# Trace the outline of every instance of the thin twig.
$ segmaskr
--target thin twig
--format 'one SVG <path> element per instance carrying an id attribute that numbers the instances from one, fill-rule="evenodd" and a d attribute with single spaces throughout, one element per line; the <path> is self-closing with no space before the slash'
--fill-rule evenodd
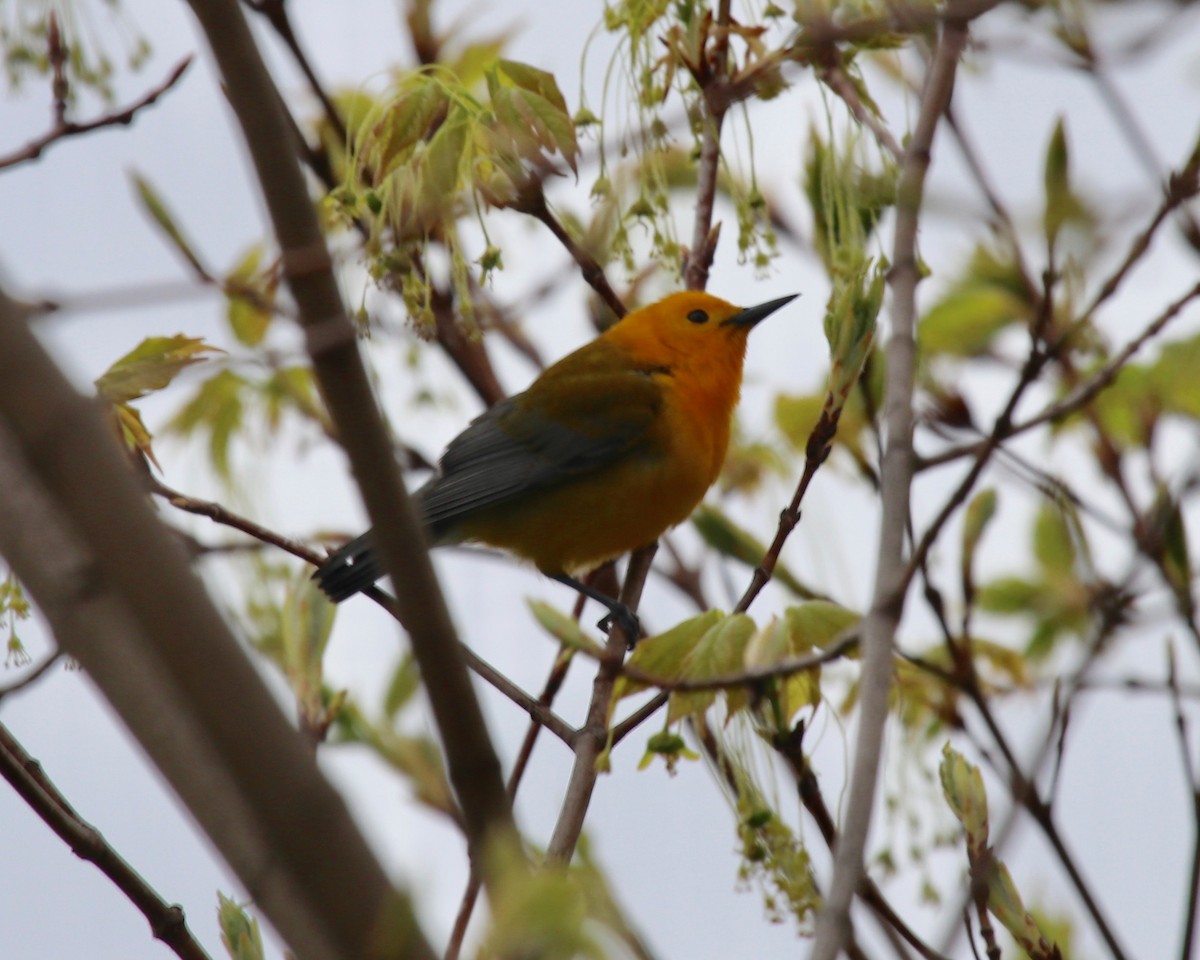
<path id="1" fill-rule="evenodd" d="M 161 941 L 182 960 L 211 960 L 188 928 L 183 910 L 179 905 L 167 903 L 102 836 L 95 828 L 82 819 L 5 726 L 0 725 L 0 774 L 53 832 L 64 841 L 78 857 L 96 866 L 144 915 L 155 938 Z"/>
<path id="2" fill-rule="evenodd" d="M 0 687 L 0 700 L 26 689 L 34 684 L 56 663 L 63 657 L 63 651 L 56 650 L 31 670 L 21 677 L 6 686 Z"/>
<path id="3" fill-rule="evenodd" d="M 878 116 L 862 102 L 857 90 L 840 62 L 826 67 L 819 71 L 818 76 L 845 104 L 856 121 L 870 130 L 880 147 L 898 161 L 903 159 L 904 150 L 891 132 Z"/>
<path id="4" fill-rule="evenodd" d="M 472 868 L 446 948 L 443 960 L 458 960 L 470 921 L 481 887 L 478 872 Z M 532 718 L 508 778 L 507 787 L 510 799 L 514 800 L 543 725 L 537 720 Z M 556 658 L 537 701 L 548 710 L 556 697 L 566 677 L 572 658 L 565 648 Z"/>
<path id="5" fill-rule="evenodd" d="M 5 156 L 0 156 L 0 170 L 38 159 L 49 146 L 59 141 L 107 127 L 130 124 L 141 110 L 152 105 L 178 82 L 192 62 L 190 55 L 180 62 L 162 83 L 122 110 L 107 114 L 94 120 L 85 122 L 73 122 L 60 119 L 50 131 L 19 150 Z"/>
<path id="6" fill-rule="evenodd" d="M 701 90 L 701 141 L 697 172 L 695 215 L 691 248 L 684 267 L 685 284 L 689 290 L 702 290 L 706 288 L 719 234 L 719 224 L 715 229 L 712 222 L 719 175 L 721 130 L 729 102 L 726 92 L 730 74 L 728 29 L 730 21 L 731 0 L 718 0 L 715 28 L 711 51 L 703 51 L 703 64 L 692 64 L 694 77 Z"/>
<path id="7" fill-rule="evenodd" d="M 704 678 L 673 679 L 655 676 L 630 665 L 623 665 L 620 672 L 629 680 L 669 692 L 708 691 L 744 686 L 756 686 L 773 679 L 786 677 L 815 668 L 842 657 L 847 651 L 859 643 L 859 634 L 856 628 L 834 641 L 830 646 L 810 654 L 788 658 L 777 663 L 747 669 L 733 673 Z"/>
<path id="8" fill-rule="evenodd" d="M 1188 304 L 1200 296 L 1200 283 L 1197 283 L 1165 308 L 1141 333 L 1127 344 L 1120 352 L 1067 397 L 1047 407 L 1040 413 L 1018 424 L 1007 426 L 1001 434 L 995 432 L 989 437 L 973 443 L 960 446 L 921 460 L 918 469 L 922 470 L 942 465 L 965 456 L 979 456 L 989 446 L 1046 424 L 1058 422 L 1083 408 L 1112 383 L 1135 354 L 1177 317 Z"/>
<path id="9" fill-rule="evenodd" d="M 626 307 L 610 284 L 603 268 L 595 258 L 575 241 L 566 228 L 550 209 L 543 193 L 539 190 L 536 200 L 524 210 L 546 226 L 567 251 L 578 266 L 583 279 L 618 318 L 624 317 L 627 312 Z"/>
<path id="10" fill-rule="evenodd" d="M 236 529 L 261 542 L 272 545 L 315 566 L 320 566 L 324 558 L 320 553 L 295 540 L 283 536 L 226 508 L 218 503 L 189 496 L 177 491 L 150 475 L 148 480 L 151 493 L 163 498 L 172 506 L 182 511 L 209 518 L 216 523 Z"/>
<path id="11" fill-rule="evenodd" d="M 818 779 L 803 751 L 802 742 L 804 727 L 799 723 L 789 735 L 776 738 L 773 745 L 791 769 L 801 802 L 816 824 L 829 850 L 835 851 L 838 841 L 838 833 L 834 819 L 823 796 Z M 859 894 L 884 925 L 892 929 L 926 960 L 946 960 L 943 956 L 919 938 L 890 905 L 871 877 L 863 874 Z"/>

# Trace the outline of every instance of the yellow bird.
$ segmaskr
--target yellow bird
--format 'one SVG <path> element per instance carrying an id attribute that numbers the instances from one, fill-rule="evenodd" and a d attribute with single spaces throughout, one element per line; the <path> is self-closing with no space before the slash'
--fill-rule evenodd
<path id="1" fill-rule="evenodd" d="M 432 545 L 477 542 L 507 550 L 606 606 L 636 640 L 636 619 L 619 603 L 573 577 L 649 542 L 688 518 L 719 474 L 727 452 L 733 413 L 739 398 L 748 333 L 760 321 L 795 298 L 795 294 L 744 309 L 702 292 L 679 292 L 629 314 L 592 341 L 549 367 L 524 391 L 490 407 L 449 444 L 433 477 L 413 495 Z M 336 603 L 372 585 L 383 573 L 368 532 L 333 552 L 313 576 L 322 590 Z"/>

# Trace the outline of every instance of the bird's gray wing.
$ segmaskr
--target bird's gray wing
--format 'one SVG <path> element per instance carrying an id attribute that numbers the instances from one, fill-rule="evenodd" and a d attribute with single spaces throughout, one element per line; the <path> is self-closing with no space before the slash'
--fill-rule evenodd
<path id="1" fill-rule="evenodd" d="M 661 389 L 646 372 L 626 369 L 574 370 L 571 376 L 541 379 L 534 389 L 499 403 L 477 418 L 450 444 L 440 462 L 439 472 L 416 494 L 434 542 L 451 533 L 454 524 L 477 512 L 599 469 L 639 446 L 662 404 Z"/>

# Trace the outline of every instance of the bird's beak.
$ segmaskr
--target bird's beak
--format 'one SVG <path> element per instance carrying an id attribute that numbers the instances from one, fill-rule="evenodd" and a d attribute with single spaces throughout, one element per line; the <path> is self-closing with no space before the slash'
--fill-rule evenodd
<path id="1" fill-rule="evenodd" d="M 733 326 L 751 328 L 759 322 L 780 308 L 794 300 L 800 294 L 793 294 L 757 305 L 745 309 L 723 321 L 721 326 Z"/>

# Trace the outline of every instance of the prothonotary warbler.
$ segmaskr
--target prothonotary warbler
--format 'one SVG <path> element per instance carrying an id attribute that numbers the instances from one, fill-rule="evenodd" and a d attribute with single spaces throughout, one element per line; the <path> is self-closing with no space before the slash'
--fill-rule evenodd
<path id="1" fill-rule="evenodd" d="M 743 309 L 703 292 L 678 292 L 625 316 L 596 339 L 550 366 L 524 391 L 490 407 L 449 444 L 434 476 L 413 495 L 432 545 L 478 542 L 507 550 L 604 605 L 629 628 L 637 620 L 619 603 L 572 578 L 651 541 L 688 518 L 718 475 L 726 455 L 733 412 L 739 397 L 748 333 L 760 321 L 795 298 L 795 294 Z M 322 590 L 336 603 L 372 585 L 383 573 L 367 532 L 332 553 L 314 576 Z"/>

